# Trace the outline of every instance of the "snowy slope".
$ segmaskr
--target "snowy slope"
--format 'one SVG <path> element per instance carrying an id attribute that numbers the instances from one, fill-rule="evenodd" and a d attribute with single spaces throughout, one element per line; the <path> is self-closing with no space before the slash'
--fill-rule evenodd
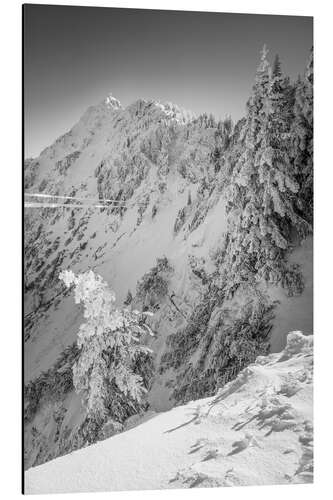
<path id="1" fill-rule="evenodd" d="M 275 312 L 275 319 L 270 338 L 271 352 L 278 352 L 285 347 L 286 340 L 285 335 L 280 333 L 299 329 L 307 334 L 313 333 L 313 237 L 308 237 L 300 247 L 296 248 L 290 257 L 290 262 L 300 264 L 305 284 L 304 292 L 299 296 L 287 297 L 283 290 L 276 288 L 270 292 L 272 299 L 280 301 Z"/>
<path id="2" fill-rule="evenodd" d="M 51 493 L 176 488 L 277 484 L 313 482 L 312 373 L 313 356 L 312 347 L 312 336 L 305 336 L 298 332 L 289 333 L 286 348 L 280 353 L 258 358 L 256 362 L 245 369 L 213 397 L 195 401 L 163 413 L 147 415 L 144 422 L 133 428 L 99 443 L 26 471 L 26 493 Z"/>

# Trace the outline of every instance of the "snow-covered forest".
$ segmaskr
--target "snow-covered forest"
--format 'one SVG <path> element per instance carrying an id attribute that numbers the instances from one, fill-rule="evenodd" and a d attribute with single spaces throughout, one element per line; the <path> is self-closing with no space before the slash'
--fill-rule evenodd
<path id="1" fill-rule="evenodd" d="M 140 99 L 124 108 L 113 95 L 89 108 L 71 130 L 41 152 L 40 157 L 25 160 L 25 321 L 24 456 L 28 493 L 57 492 L 287 483 L 312 482 L 312 310 L 313 148 L 313 53 L 311 49 L 305 72 L 292 82 L 277 55 L 271 64 L 265 46 L 259 57 L 255 79 L 244 118 L 235 123 L 230 116 L 221 121 L 208 114 L 197 116 L 172 104 Z"/>

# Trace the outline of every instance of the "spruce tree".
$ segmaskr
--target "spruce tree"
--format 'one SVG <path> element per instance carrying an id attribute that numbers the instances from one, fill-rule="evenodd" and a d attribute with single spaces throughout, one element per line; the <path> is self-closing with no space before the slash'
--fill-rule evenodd
<path id="1" fill-rule="evenodd" d="M 294 118 L 292 128 L 292 155 L 297 181 L 300 187 L 298 202 L 298 207 L 301 215 L 312 225 L 313 219 L 313 50 L 312 48 L 305 73 L 303 77 L 299 77 L 296 83 L 294 111 Z"/>
<path id="2" fill-rule="evenodd" d="M 148 333 L 152 335 L 150 328 L 140 320 L 140 314 L 136 311 L 122 310 L 115 308 L 115 295 L 102 278 L 90 271 L 76 276 L 72 271 L 62 271 L 59 277 L 68 288 L 74 286 L 75 296 L 75 303 L 83 303 L 85 321 L 79 328 L 77 345 L 79 349 L 79 354 L 73 368 L 73 381 L 76 391 L 81 394 L 89 416 L 97 422 L 102 422 L 107 418 L 112 400 L 112 396 L 115 391 L 122 393 L 132 407 L 140 405 L 143 395 L 146 391 L 142 377 L 135 373 L 134 368 L 140 358 L 150 356 L 150 351 L 143 343 L 143 337 Z"/>
<path id="3" fill-rule="evenodd" d="M 124 305 L 127 306 L 128 306 L 132 303 L 133 299 L 133 298 L 132 294 L 130 290 L 128 290 L 127 295 L 124 301 Z"/>
<path id="4" fill-rule="evenodd" d="M 244 148 L 234 168 L 228 199 L 230 229 L 225 248 L 225 263 L 227 288 L 230 292 L 235 289 L 243 282 L 253 282 L 262 278 L 273 283 L 283 282 L 288 271 L 285 258 L 295 228 L 302 236 L 306 230 L 306 222 L 295 212 L 298 188 L 290 156 L 290 127 L 291 91 L 289 81 L 282 73 L 280 61 L 277 57 L 271 70 L 267 58 L 267 51 L 265 46 L 261 54 L 261 59 L 257 72 L 252 95 L 248 103 L 246 121 L 244 129 Z"/>
<path id="5" fill-rule="evenodd" d="M 247 104 L 247 111 L 246 122 L 244 126 L 244 144 L 243 151 L 234 167 L 232 179 L 227 195 L 230 231 L 226 243 L 226 253 L 225 266 L 228 284 L 227 288 L 231 291 L 238 286 L 241 282 L 248 281 L 255 276 L 258 258 L 262 244 L 262 237 L 258 227 L 259 219 L 258 215 L 262 201 L 259 194 L 259 181 L 257 155 L 262 139 L 260 135 L 266 112 L 270 80 L 270 68 L 267 58 L 266 46 L 264 46 L 261 53 L 261 59 L 257 71 L 252 94 Z"/>
<path id="6" fill-rule="evenodd" d="M 259 179 L 260 184 L 259 188 L 262 198 L 262 206 L 258 213 L 260 232 L 263 237 L 262 246 L 264 261 L 260 273 L 269 281 L 280 281 L 283 276 L 283 271 L 285 252 L 288 248 L 295 232 L 301 238 L 307 233 L 308 225 L 297 213 L 296 209 L 299 187 L 296 181 L 294 168 L 291 159 L 290 106 L 290 87 L 288 79 L 283 75 L 278 55 L 274 63 L 270 81 L 265 119 L 259 134 L 260 139 L 260 148 L 257 155 Z"/>

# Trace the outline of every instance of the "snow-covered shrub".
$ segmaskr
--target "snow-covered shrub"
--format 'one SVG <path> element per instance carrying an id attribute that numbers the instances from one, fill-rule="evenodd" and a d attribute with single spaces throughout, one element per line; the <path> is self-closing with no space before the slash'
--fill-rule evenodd
<path id="1" fill-rule="evenodd" d="M 205 262 L 205 258 L 199 258 L 193 255 L 189 255 L 188 259 L 188 263 L 193 274 L 201 281 L 203 285 L 207 284 L 209 280 L 209 278 L 206 271 L 204 266 Z"/>
<path id="2" fill-rule="evenodd" d="M 209 209 L 210 208 L 206 205 L 207 206 L 200 206 L 195 212 L 190 222 L 189 223 L 189 231 L 192 232 L 199 227 L 202 222 L 204 221 Z"/>
<path id="3" fill-rule="evenodd" d="M 201 302 L 195 307 L 186 327 L 167 339 L 168 351 L 162 356 L 161 373 L 171 367 L 179 371 L 174 387 L 173 396 L 177 401 L 184 402 L 214 394 L 218 388 L 234 378 L 246 366 L 255 360 L 258 355 L 267 354 L 269 348 L 268 335 L 271 328 L 274 304 L 269 303 L 265 297 L 257 293 L 235 315 L 235 310 L 230 309 L 226 306 L 216 306 L 207 294 Z M 195 353 L 195 363 L 191 356 Z"/>
<path id="4" fill-rule="evenodd" d="M 68 172 L 67 171 L 76 160 L 80 157 L 81 153 L 81 151 L 74 151 L 61 160 L 57 161 L 56 164 L 56 168 L 58 171 L 60 175 L 64 175 Z"/>
<path id="5" fill-rule="evenodd" d="M 82 303 L 84 307 L 84 316 L 87 321 L 80 326 L 77 343 L 80 351 L 78 358 L 73 368 L 73 380 L 76 391 L 81 394 L 88 413 L 95 422 L 102 423 L 111 412 L 114 392 L 116 388 L 129 404 L 141 404 L 143 394 L 147 391 L 142 378 L 133 369 L 138 357 L 150 355 L 150 349 L 143 345 L 143 339 L 147 333 L 152 334 L 151 330 L 144 322 L 143 317 L 136 311 L 122 310 L 115 308 L 115 295 L 104 280 L 92 271 L 76 275 L 71 271 L 64 271 L 60 274 L 60 278 L 68 288 L 74 286 L 76 303 Z"/>
<path id="6" fill-rule="evenodd" d="M 186 214 L 187 212 L 186 207 L 182 207 L 178 212 L 175 220 L 174 227 L 174 233 L 177 234 L 183 226 L 185 222 L 186 218 Z"/>
<path id="7" fill-rule="evenodd" d="M 212 312 L 212 305 L 207 295 L 200 303 L 196 304 L 185 328 L 168 337 L 166 341 L 167 350 L 163 355 L 161 360 L 160 373 L 162 373 L 166 370 L 171 367 L 179 369 L 185 361 L 189 359 L 199 346 L 201 339 L 203 339 L 207 333 L 208 325 Z"/>
<path id="8" fill-rule="evenodd" d="M 188 206 L 192 204 L 191 192 L 189 189 L 188 193 L 187 204 Z"/>
<path id="9" fill-rule="evenodd" d="M 68 219 L 68 223 L 67 228 L 70 232 L 73 228 L 74 230 L 75 224 L 75 219 L 74 210 L 72 210 L 71 213 L 70 217 Z"/>
<path id="10" fill-rule="evenodd" d="M 181 160 L 177 165 L 177 169 L 179 174 L 185 179 L 186 179 L 188 167 L 187 160 L 185 159 L 181 159 Z"/>
<path id="11" fill-rule="evenodd" d="M 158 188 L 160 193 L 162 194 L 165 193 L 165 192 L 167 188 L 167 183 L 164 181 L 160 181 L 158 184 Z"/>
<path id="12" fill-rule="evenodd" d="M 79 352 L 78 346 L 74 343 L 66 348 L 60 355 L 55 364 L 48 370 L 42 373 L 38 377 L 27 384 L 24 389 L 24 399 L 25 403 L 24 418 L 25 422 L 30 422 L 43 404 L 62 400 L 66 394 L 74 389 L 72 371 L 72 367 L 77 359 Z"/>
<path id="13" fill-rule="evenodd" d="M 107 158 L 100 163 L 95 170 L 95 176 L 97 179 L 97 188 L 100 199 L 109 199 L 126 202 L 132 197 L 136 188 L 138 188 L 147 175 L 149 170 L 149 165 L 145 156 L 141 152 L 132 154 L 126 150 L 118 157 L 114 159 Z M 120 207 L 110 204 L 109 211 L 115 214 L 124 212 L 124 207 Z"/>
<path id="14" fill-rule="evenodd" d="M 143 216 L 146 211 L 150 201 L 150 197 L 147 193 L 139 203 L 138 210 L 137 226 L 139 226 L 141 224 L 143 217 Z"/>
<path id="15" fill-rule="evenodd" d="M 47 180 L 45 179 L 43 179 L 40 183 L 38 187 L 38 191 L 41 192 L 43 192 L 47 186 Z"/>
<path id="16" fill-rule="evenodd" d="M 37 175 L 39 168 L 39 162 L 31 158 L 24 161 L 24 189 L 27 190 L 34 185 Z"/>
<path id="17" fill-rule="evenodd" d="M 298 295 L 302 293 L 304 289 L 304 279 L 302 273 L 298 264 L 291 264 L 293 265 L 286 266 L 284 270 L 283 269 L 282 286 L 288 291 L 288 295 L 291 296 Z"/>
<path id="18" fill-rule="evenodd" d="M 133 298 L 132 294 L 130 290 L 129 289 L 126 297 L 124 301 L 124 305 L 127 306 L 128 306 L 132 303 L 133 299 Z"/>
<path id="19" fill-rule="evenodd" d="M 155 203 L 152 207 L 152 209 L 151 213 L 152 219 L 156 216 L 158 209 L 156 204 Z"/>
<path id="20" fill-rule="evenodd" d="M 137 284 L 136 299 L 142 303 L 144 307 L 153 307 L 164 299 L 168 291 L 169 277 L 173 269 L 166 257 L 158 258 L 156 265 L 150 271 L 145 274 Z"/>

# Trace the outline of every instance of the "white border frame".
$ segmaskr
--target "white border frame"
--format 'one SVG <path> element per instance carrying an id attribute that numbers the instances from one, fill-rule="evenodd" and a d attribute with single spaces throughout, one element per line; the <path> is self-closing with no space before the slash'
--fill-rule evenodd
<path id="1" fill-rule="evenodd" d="M 50 2 L 40 0 L 26 3 L 78 5 L 208 11 L 314 16 L 315 54 L 315 262 L 315 472 L 315 485 L 308 485 L 177 490 L 111 493 L 113 499 L 200 499 L 204 495 L 216 500 L 220 498 L 250 500 L 290 498 L 312 499 L 314 495 L 324 499 L 330 497 L 329 491 L 333 492 L 331 467 L 333 445 L 332 438 L 332 380 L 331 369 L 333 352 L 331 319 L 332 275 L 332 225 L 331 218 L 333 193 L 331 148 L 332 136 L 332 34 L 332 9 L 327 2 L 317 2 L 305 0 L 281 0 L 274 2 L 251 0 L 209 0 L 101 1 L 92 2 L 86 1 L 54 0 Z M 2 0 L 0 20 L 1 54 L 1 139 L 1 189 L 1 261 L 2 266 L 1 293 L 1 332 L 2 336 L 1 383 L 1 427 L 2 443 L 0 455 L 1 478 L 0 489 L 4 499 L 16 498 L 20 495 L 21 467 L 21 397 L 20 393 L 21 379 L 21 167 L 21 2 L 14 0 Z M 79 494 L 81 499 L 92 499 L 96 493 Z M 55 496 L 61 499 L 69 498 L 67 494 Z M 50 495 L 39 495 L 41 499 L 48 499 Z M 106 497 L 110 492 L 97 494 Z"/>

